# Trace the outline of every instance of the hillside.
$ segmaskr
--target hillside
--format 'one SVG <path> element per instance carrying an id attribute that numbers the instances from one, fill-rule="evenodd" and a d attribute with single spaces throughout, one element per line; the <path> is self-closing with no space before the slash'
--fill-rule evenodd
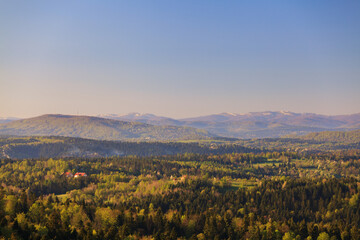
<path id="1" fill-rule="evenodd" d="M 352 131 L 336 131 L 316 132 L 301 136 L 292 135 L 284 136 L 280 138 L 271 138 L 239 140 L 235 142 L 235 143 L 246 147 L 264 149 L 272 151 L 273 150 L 285 151 L 306 152 L 332 151 L 337 150 L 349 150 L 360 149 L 360 130 L 356 130 Z"/>
<path id="2" fill-rule="evenodd" d="M 217 114 L 192 118 L 182 119 L 182 121 L 187 122 L 211 122 L 215 123 L 224 122 L 251 122 L 274 123 L 283 124 L 287 125 L 296 126 L 301 126 L 321 128 L 351 128 L 355 125 L 360 123 L 360 114 L 342 115 L 330 116 L 318 114 L 310 113 L 297 113 L 286 111 L 265 111 L 263 112 L 251 112 L 246 114 L 224 113 Z"/>
<path id="3" fill-rule="evenodd" d="M 245 114 L 223 113 L 184 119 L 177 119 L 149 114 L 132 113 L 125 115 L 112 114 L 102 115 L 98 117 L 53 115 L 46 115 L 36 118 L 15 121 L 6 120 L 6 124 L 0 124 L 0 134 L 15 135 L 42 135 L 67 136 L 106 140 L 151 140 L 156 141 L 202 139 L 217 136 L 233 138 L 249 139 L 258 138 L 275 138 L 290 135 L 296 136 L 304 135 L 315 132 L 342 131 L 348 131 L 360 129 L 360 114 L 331 116 L 309 113 L 296 113 L 284 111 L 268 111 L 264 112 L 254 112 Z"/>
<path id="4" fill-rule="evenodd" d="M 303 136 L 291 136 L 280 138 L 271 138 L 239 140 L 222 139 L 200 140 L 177 142 L 129 142 L 117 141 L 97 140 L 77 138 L 54 136 L 47 137 L 39 136 L 24 137 L 10 136 L 0 136 L 0 158 L 25 159 L 32 158 L 77 157 L 91 157 L 128 156 L 144 156 L 167 155 L 174 155 L 187 153 L 206 154 L 245 153 L 256 153 L 260 151 L 275 151 L 312 152 L 340 150 L 360 149 L 360 130 L 346 132 L 329 132 L 313 133 Z"/>
<path id="5" fill-rule="evenodd" d="M 0 124 L 0 135 L 34 136 L 60 136 L 77 137 L 104 140 L 130 140 L 153 141 L 183 140 L 194 139 L 205 139 L 215 136 L 204 130 L 200 130 L 189 127 L 173 126 L 157 126 L 136 122 L 129 122 L 100 118 L 96 117 L 82 116 L 56 115 L 44 115 L 38 117 L 14 121 L 7 123 Z"/>
<path id="6" fill-rule="evenodd" d="M 356 130 L 352 131 L 345 132 L 341 131 L 331 131 L 312 133 L 308 134 L 304 136 L 300 136 L 299 138 L 305 140 L 311 140 L 318 141 L 331 142 L 352 143 L 360 142 L 360 130 Z"/>
<path id="7" fill-rule="evenodd" d="M 161 143 L 163 142 L 125 142 L 115 141 L 95 140 L 78 138 L 62 137 L 11 137 L 0 137 L 0 158 L 25 159 L 33 158 L 76 157 L 98 157 L 121 156 L 139 156 L 172 155 L 188 153 L 205 154 L 242 153 L 258 152 L 258 149 L 244 147 L 240 145 L 230 144 L 203 144 L 196 142 L 189 143 L 173 142 Z"/>

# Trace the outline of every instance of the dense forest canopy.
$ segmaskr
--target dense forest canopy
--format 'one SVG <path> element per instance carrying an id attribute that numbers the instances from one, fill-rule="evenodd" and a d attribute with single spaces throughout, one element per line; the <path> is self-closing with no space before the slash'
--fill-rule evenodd
<path id="1" fill-rule="evenodd" d="M 3 239 L 257 239 L 277 239 L 318 240 L 327 239 L 360 240 L 360 152 L 359 131 L 345 132 L 326 132 L 297 137 L 240 140 L 219 138 L 173 142 L 132 142 L 104 141 L 54 136 L 50 137 L 31 136 L 27 137 L 4 136 L 0 138 L 0 234 Z"/>
<path id="2" fill-rule="evenodd" d="M 198 154 L 192 153 L 142 157 L 137 156 L 94 158 L 27 159 L 21 160 L 2 159 L 0 163 L 0 220 L 1 235 L 5 238 L 24 239 L 197 239 L 359 239 L 360 235 L 360 178 L 360 150 L 338 150 L 330 152 L 304 153 L 275 151 L 219 154 Z M 87 177 L 73 177 L 77 172 L 86 173 Z"/>
<path id="3" fill-rule="evenodd" d="M 317 152 L 339 150 L 356 149 L 360 149 L 360 130 L 345 132 L 330 132 L 314 133 L 307 135 L 298 137 L 292 136 L 281 138 L 251 139 L 245 140 L 222 138 L 215 138 L 200 140 L 192 140 L 153 142 L 115 141 L 106 141 L 77 138 L 53 136 L 44 137 L 36 136 L 23 137 L 15 136 L 0 136 L 0 158 L 10 158 L 14 159 L 33 158 L 70 157 L 98 157 L 121 156 L 137 155 L 138 156 L 152 156 L 182 154 L 187 153 L 210 154 L 240 153 L 276 151 Z"/>

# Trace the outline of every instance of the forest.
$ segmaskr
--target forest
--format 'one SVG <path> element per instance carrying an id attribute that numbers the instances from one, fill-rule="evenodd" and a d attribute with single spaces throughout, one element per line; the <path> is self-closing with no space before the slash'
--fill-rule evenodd
<path id="1" fill-rule="evenodd" d="M 260 239 L 347 239 L 351 240 L 360 239 L 360 150 L 356 149 L 314 152 L 288 151 L 262 151 L 230 153 L 188 153 L 153 156 L 123 156 L 83 158 L 79 157 L 28 159 L 2 159 L 0 163 L 0 232 L 3 239 Z M 84 173 L 88 176 L 73 177 L 78 172 Z"/>
<path id="2" fill-rule="evenodd" d="M 55 136 L 8 136 L 0 135 L 0 158 L 22 159 L 33 158 L 41 158 L 94 157 L 127 156 L 154 156 L 184 154 L 186 153 L 207 154 L 249 153 L 256 153 L 273 151 L 284 152 L 317 153 L 327 151 L 339 150 L 360 149 L 360 130 L 344 132 L 330 132 L 313 133 L 302 136 L 295 136 L 291 135 L 280 138 L 248 139 L 239 139 L 219 137 L 214 137 L 210 139 L 196 140 L 166 141 L 149 141 L 145 142 L 141 141 L 113 141 Z"/>

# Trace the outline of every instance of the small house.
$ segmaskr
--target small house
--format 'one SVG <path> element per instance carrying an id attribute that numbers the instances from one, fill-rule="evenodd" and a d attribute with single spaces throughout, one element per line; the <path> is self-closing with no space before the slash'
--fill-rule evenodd
<path id="1" fill-rule="evenodd" d="M 74 176 L 74 178 L 81 177 L 87 177 L 87 174 L 83 172 L 77 172 Z"/>

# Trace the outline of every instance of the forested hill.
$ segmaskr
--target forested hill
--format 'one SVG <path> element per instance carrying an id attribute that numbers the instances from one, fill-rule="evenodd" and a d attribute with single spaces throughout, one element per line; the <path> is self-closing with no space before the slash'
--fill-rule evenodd
<path id="1" fill-rule="evenodd" d="M 60 136 L 77 137 L 104 140 L 137 140 L 146 141 L 150 140 L 157 141 L 177 140 L 200 139 L 206 139 L 214 136 L 205 130 L 201 130 L 189 127 L 173 126 L 156 126 L 148 124 L 136 122 L 129 122 L 95 117 L 83 116 L 57 115 L 45 115 L 37 117 L 0 124 L 0 135 L 36 136 Z"/>
<path id="2" fill-rule="evenodd" d="M 173 155 L 188 153 L 201 154 L 214 154 L 259 152 L 260 150 L 233 144 L 210 144 L 190 143 L 170 142 L 166 143 L 162 142 L 124 142 L 114 141 L 94 140 L 77 138 L 61 137 L 41 137 L 0 137 L 0 158 L 25 159 L 33 158 L 78 157 L 97 157 L 120 156 L 127 156 L 131 155 L 136 156 Z"/>
<path id="3" fill-rule="evenodd" d="M 299 136 L 298 138 L 305 140 L 312 140 L 319 141 L 334 142 L 351 143 L 360 142 L 360 130 L 356 130 L 352 131 L 330 131 L 311 133 L 304 136 Z"/>

